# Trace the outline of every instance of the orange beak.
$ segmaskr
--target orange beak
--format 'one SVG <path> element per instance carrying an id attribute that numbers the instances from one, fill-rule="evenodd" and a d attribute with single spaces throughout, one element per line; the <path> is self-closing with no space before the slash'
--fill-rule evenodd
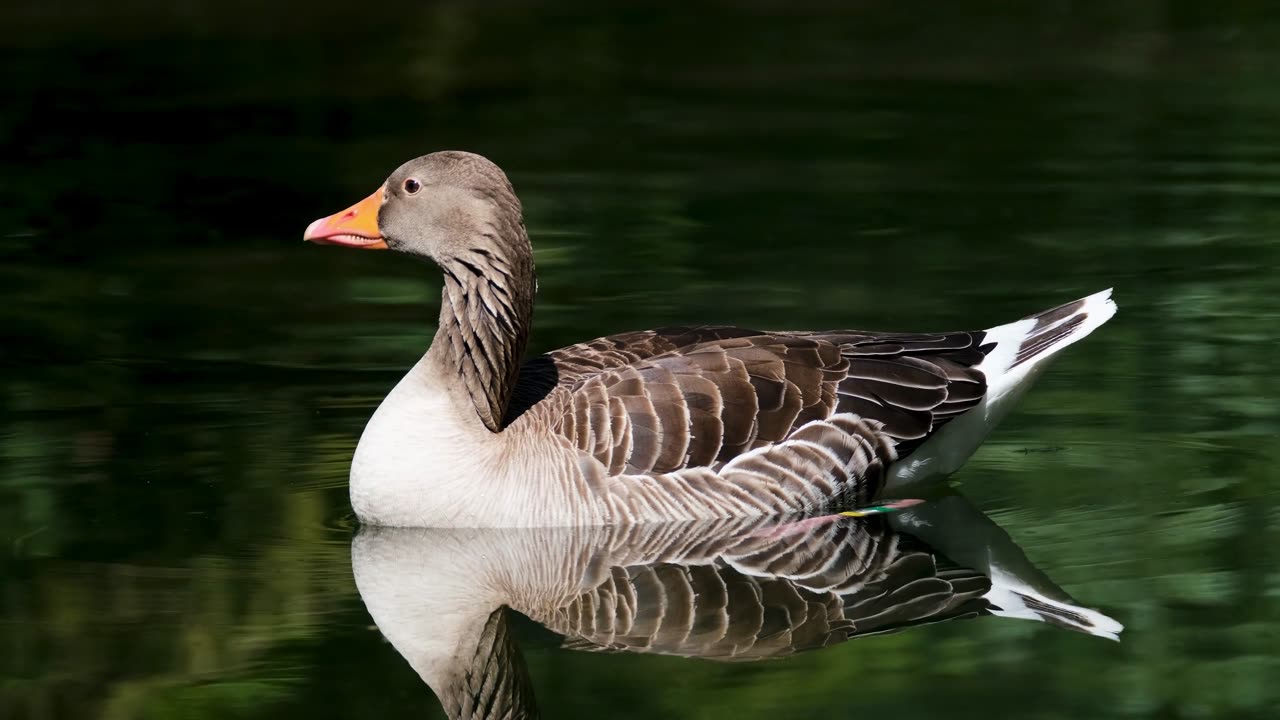
<path id="1" fill-rule="evenodd" d="M 379 188 L 368 197 L 342 212 L 314 221 L 307 228 L 304 234 L 304 240 L 319 243 L 366 249 L 387 249 L 388 245 L 380 233 L 378 225 L 378 214 L 383 201 L 383 189 Z"/>

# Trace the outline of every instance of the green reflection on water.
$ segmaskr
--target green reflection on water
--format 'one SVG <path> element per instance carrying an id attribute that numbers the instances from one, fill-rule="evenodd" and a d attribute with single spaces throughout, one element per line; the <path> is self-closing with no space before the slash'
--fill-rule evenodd
<path id="1" fill-rule="evenodd" d="M 542 282 L 533 344 L 542 350 L 610 332 L 691 321 L 794 328 L 943 329 L 992 325 L 1113 284 L 1122 311 L 1113 322 L 1068 353 L 957 479 L 1066 588 L 1129 626 L 1119 647 L 1034 626 L 976 621 L 861 641 L 777 664 L 723 667 L 668 658 L 587 656 L 534 647 L 528 660 L 547 715 L 733 717 L 914 716 L 1265 717 L 1276 707 L 1280 644 L 1275 329 L 1280 314 L 1280 146 L 1275 139 L 1278 12 L 1268 4 L 1138 2 L 1096 12 L 1061 2 L 1021 10 L 929 8 L 929 22 L 889 4 L 753 6 L 741 13 L 543 3 L 394 5 L 353 18 L 325 2 L 301 12 L 203 3 L 130 5 L 130 14 L 20 3 L 0 9 L 8 34 L 0 59 L 13 70 L 0 128 L 13 150 L 0 178 L 0 281 L 4 424 L 0 439 L 1 640 L 0 715 L 7 717 L 228 717 L 437 712 L 425 688 L 371 630 L 350 581 L 344 518 L 346 465 L 364 419 L 431 334 L 437 285 L 430 269 L 381 255 L 327 252 L 298 241 L 305 223 L 362 197 L 404 158 L 446 146 L 482 151 L 508 169 L 524 201 Z"/>

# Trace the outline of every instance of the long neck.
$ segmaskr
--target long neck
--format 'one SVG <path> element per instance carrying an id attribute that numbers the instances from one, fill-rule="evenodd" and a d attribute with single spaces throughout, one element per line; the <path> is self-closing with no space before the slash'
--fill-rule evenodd
<path id="1" fill-rule="evenodd" d="M 480 420 L 492 432 L 500 432 L 514 390 L 531 323 L 536 282 L 531 249 L 522 223 L 518 221 L 476 237 L 472 247 L 460 251 L 440 263 L 444 278 L 439 325 L 431 350 L 438 355 L 442 373 L 455 375 L 465 389 Z M 497 234 L 501 232 L 503 251 L 494 250 Z"/>

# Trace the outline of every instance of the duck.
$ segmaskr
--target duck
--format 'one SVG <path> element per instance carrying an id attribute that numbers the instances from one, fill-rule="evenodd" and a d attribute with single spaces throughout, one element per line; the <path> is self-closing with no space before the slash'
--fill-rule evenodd
<path id="1" fill-rule="evenodd" d="M 951 475 L 966 461 L 1053 357 L 1106 322 L 1117 311 L 1109 289 L 997 327 L 974 331 L 907 333 L 846 330 L 774 331 L 715 325 L 659 328 L 604 336 L 526 359 L 537 286 L 533 253 L 519 198 L 507 176 L 495 163 L 475 153 L 441 150 L 401 164 L 370 196 L 305 228 L 304 240 L 339 247 L 391 251 L 430 262 L 443 277 L 438 326 L 427 350 L 382 401 L 364 428 L 352 458 L 348 485 L 352 509 L 363 524 L 392 526 L 499 527 L 603 525 L 779 515 L 863 504 L 894 493 L 900 496 Z"/>
<path id="2" fill-rule="evenodd" d="M 898 512 L 854 517 L 831 515 L 801 518 L 747 517 L 682 522 L 540 528 L 398 528 L 363 525 L 352 539 L 351 560 L 356 587 L 376 628 L 439 698 L 449 718 L 530 717 L 537 715 L 536 693 L 510 620 L 513 612 L 521 614 L 560 637 L 562 649 L 579 652 L 661 655 L 724 662 L 777 660 L 865 638 L 951 621 L 996 618 L 1030 621 L 1117 642 L 1124 626 L 1106 613 L 1081 605 L 1032 563 L 1005 530 L 958 493 L 950 492 Z"/>

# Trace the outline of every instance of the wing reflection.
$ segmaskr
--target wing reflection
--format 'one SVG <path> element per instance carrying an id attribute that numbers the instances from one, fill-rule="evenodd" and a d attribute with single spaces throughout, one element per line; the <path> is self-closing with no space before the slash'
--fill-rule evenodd
<path id="1" fill-rule="evenodd" d="M 1031 564 L 1006 533 L 959 495 L 952 494 L 893 514 L 860 518 L 748 519 L 659 525 L 501 530 L 365 528 L 353 541 L 352 557 L 357 586 L 378 628 L 440 698 L 450 718 L 511 718 L 536 716 L 536 703 L 520 651 L 508 631 L 508 607 L 564 636 L 566 648 L 595 651 L 654 653 L 725 660 L 751 660 L 782 657 L 868 635 L 899 631 L 917 625 L 985 615 L 1032 619 L 1114 640 L 1123 627 L 1107 616 L 1080 606 Z"/>

